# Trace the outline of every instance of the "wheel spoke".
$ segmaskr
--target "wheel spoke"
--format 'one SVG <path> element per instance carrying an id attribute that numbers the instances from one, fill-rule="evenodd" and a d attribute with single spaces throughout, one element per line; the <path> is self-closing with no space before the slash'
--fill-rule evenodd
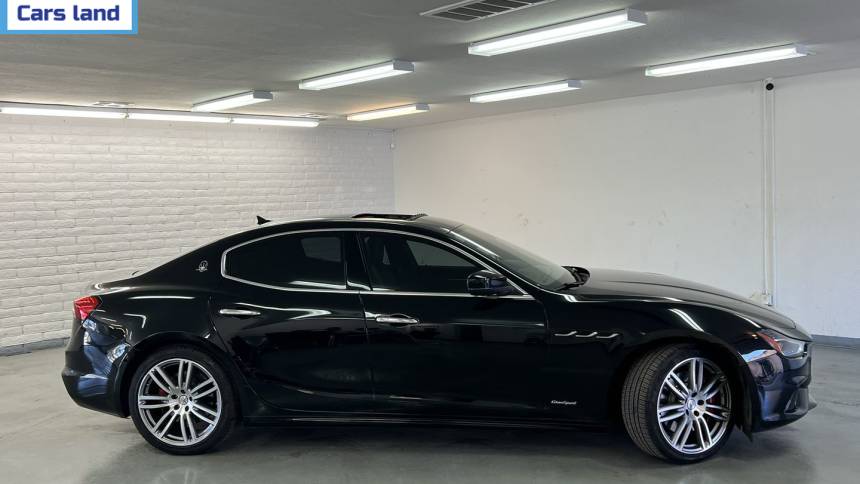
<path id="1" fill-rule="evenodd" d="M 138 397 L 138 400 L 145 401 L 165 401 L 169 400 L 167 396 L 155 395 L 143 395 Z"/>
<path id="2" fill-rule="evenodd" d="M 170 417 L 163 429 L 158 433 L 158 438 L 163 438 L 171 426 L 175 419 L 177 414 L 173 412 L 169 412 L 164 414 L 166 415 L 170 415 Z M 154 428 L 157 432 L 158 427 Z"/>
<path id="3" fill-rule="evenodd" d="M 166 374 L 158 364 L 155 368 L 154 368 L 159 375 L 167 385 L 171 388 L 176 388 L 176 386 L 173 382 Z"/>
<path id="4" fill-rule="evenodd" d="M 179 417 L 179 424 L 183 442 L 186 443 L 188 442 L 188 439 L 186 431 L 186 422 L 184 414 L 180 414 Z"/>
<path id="5" fill-rule="evenodd" d="M 699 442 L 700 448 L 703 449 L 707 448 L 699 420 L 697 419 L 695 422 L 697 438 Z"/>
<path id="6" fill-rule="evenodd" d="M 666 386 L 671 390 L 683 400 L 683 399 L 687 398 L 687 394 L 686 389 L 688 387 L 683 387 L 685 391 L 680 391 L 672 380 L 666 380 Z M 674 372 L 671 376 L 675 376 Z M 683 385 L 683 381 L 681 384 Z"/>
<path id="7" fill-rule="evenodd" d="M 711 433 L 707 423 L 704 418 L 698 418 L 697 422 L 699 433 L 700 442 L 702 445 L 703 450 L 711 447 Z"/>
<path id="8" fill-rule="evenodd" d="M 167 393 L 171 392 L 168 383 L 163 383 L 152 369 L 148 374 L 153 383 L 154 383 L 163 391 Z"/>
<path id="9" fill-rule="evenodd" d="M 698 358 L 691 358 L 689 364 L 689 370 L 690 392 L 697 392 L 700 388 L 702 384 L 703 369 L 704 365 L 702 361 L 701 363 Z"/>
<path id="10" fill-rule="evenodd" d="M 659 422 L 663 423 L 664 422 L 671 421 L 677 419 L 686 415 L 686 412 L 683 411 L 672 414 L 670 414 L 663 416 L 659 417 Z"/>
<path id="11" fill-rule="evenodd" d="M 190 393 L 193 398 L 198 399 L 203 397 L 217 390 L 217 386 L 214 381 L 215 380 L 211 380 L 211 379 L 207 381 L 212 385 L 200 393 L 198 391 L 204 384 L 199 385 L 193 390 Z"/>
<path id="12" fill-rule="evenodd" d="M 157 430 L 161 425 L 169 416 L 172 412 L 165 412 L 159 419 L 152 427 L 153 433 L 156 433 Z"/>
<path id="13" fill-rule="evenodd" d="M 184 388 L 183 383 L 183 371 L 184 361 L 180 360 L 178 364 L 176 380 L 176 387 L 182 389 L 180 388 Z"/>
<path id="14" fill-rule="evenodd" d="M 671 375 L 672 378 L 680 388 L 685 394 L 686 395 L 690 393 L 691 391 L 690 389 L 684 381 L 674 372 Z"/>
<path id="15" fill-rule="evenodd" d="M 683 448 L 686 444 L 689 439 L 689 437 L 693 430 L 693 422 L 691 419 L 683 435 L 678 443 L 681 448 Z"/>
<path id="16" fill-rule="evenodd" d="M 197 435 L 191 415 L 193 414 L 189 413 L 185 414 L 185 416 L 187 420 L 186 424 L 188 429 L 191 436 L 192 441 L 196 441 L 198 437 L 197 436 Z"/>
<path id="17" fill-rule="evenodd" d="M 705 407 L 707 408 L 705 409 L 712 409 L 716 410 L 720 412 L 728 413 L 729 409 L 723 406 L 719 405 L 712 404 L 706 403 Z"/>
<path id="18" fill-rule="evenodd" d="M 191 414 L 192 414 L 201 420 L 209 424 L 210 425 L 214 425 L 215 423 L 216 422 L 207 417 L 201 414 L 196 410 L 200 407 L 198 406 L 194 406 L 191 410 Z"/>
<path id="19" fill-rule="evenodd" d="M 170 407 L 172 405 L 169 403 L 160 403 L 158 404 L 140 404 L 139 403 L 138 408 L 143 409 L 153 409 Z"/>
<path id="20" fill-rule="evenodd" d="M 719 380 L 719 376 L 715 376 L 708 384 L 703 387 L 699 393 L 702 395 L 706 396 L 705 398 L 709 398 L 707 396 L 714 386 L 715 385 L 717 384 Z"/>
<path id="21" fill-rule="evenodd" d="M 661 414 L 668 411 L 680 409 L 685 407 L 685 403 L 680 403 L 676 404 L 672 404 L 663 406 L 658 408 L 658 414 Z"/>
<path id="22" fill-rule="evenodd" d="M 709 399 L 713 397 L 721 391 L 725 384 L 725 383 L 726 382 L 722 381 L 716 384 L 713 388 L 709 389 L 710 391 L 704 395 L 704 399 Z"/>
<path id="23" fill-rule="evenodd" d="M 201 410 L 213 416 L 213 417 L 217 417 L 218 413 L 215 411 L 195 402 L 193 405 L 194 408 Z"/>
<path id="24" fill-rule="evenodd" d="M 190 384 L 191 380 L 192 371 L 195 365 L 189 362 L 184 383 L 181 388 L 187 390 L 188 390 L 188 385 Z"/>
<path id="25" fill-rule="evenodd" d="M 196 399 L 201 398 L 217 390 L 217 387 L 213 386 L 214 387 L 211 387 L 205 391 L 198 394 L 194 394 L 193 397 Z"/>
<path id="26" fill-rule="evenodd" d="M 729 419 L 726 416 L 713 413 L 709 411 L 705 411 L 704 414 L 710 416 L 715 419 L 721 421 L 725 421 Z"/>
<path id="27" fill-rule="evenodd" d="M 684 441 L 680 439 L 682 435 L 684 435 L 685 431 L 691 424 L 689 417 L 685 416 L 682 422 L 676 429 L 672 437 L 672 442 L 671 440 L 673 446 L 677 446 L 680 440 L 682 446 Z"/>
<path id="28" fill-rule="evenodd" d="M 214 383 L 214 379 L 210 378 L 209 378 L 195 387 L 188 392 L 193 395 L 200 389 L 211 383 L 215 384 Z"/>

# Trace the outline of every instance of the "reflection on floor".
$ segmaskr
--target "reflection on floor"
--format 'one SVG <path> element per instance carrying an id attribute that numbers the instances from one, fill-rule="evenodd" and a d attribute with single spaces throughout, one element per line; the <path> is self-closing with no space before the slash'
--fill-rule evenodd
<path id="1" fill-rule="evenodd" d="M 77 408 L 66 395 L 59 378 L 63 357 L 61 349 L 44 350 L 25 355 L 0 358 L 0 481 L 7 483 L 176 483 L 180 484 L 268 482 L 369 482 L 453 482 L 533 483 L 556 482 L 719 483 L 834 483 L 855 482 L 860 469 L 860 351 L 816 346 L 813 393 L 820 405 L 809 416 L 790 426 L 757 435 L 753 444 L 737 431 L 717 458 L 701 464 L 678 467 L 642 455 L 623 435 L 559 431 L 398 428 L 354 428 L 244 430 L 218 453 L 193 457 L 173 457 L 155 451 L 140 438 L 129 421 Z"/>

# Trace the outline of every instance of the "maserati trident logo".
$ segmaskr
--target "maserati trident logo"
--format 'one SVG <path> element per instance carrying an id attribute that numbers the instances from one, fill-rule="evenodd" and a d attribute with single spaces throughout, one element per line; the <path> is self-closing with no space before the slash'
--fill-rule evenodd
<path id="1" fill-rule="evenodd" d="M 550 404 L 555 405 L 572 406 L 576 406 L 578 402 L 577 401 L 557 400 L 551 400 Z"/>
<path id="2" fill-rule="evenodd" d="M 204 260 L 199 263 L 199 264 L 196 270 L 198 272 L 203 273 L 201 272 L 206 272 L 208 269 L 208 260 Z"/>

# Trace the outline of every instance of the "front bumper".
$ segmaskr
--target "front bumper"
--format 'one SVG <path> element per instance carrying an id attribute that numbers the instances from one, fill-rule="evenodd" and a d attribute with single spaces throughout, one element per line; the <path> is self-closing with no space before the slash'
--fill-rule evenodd
<path id="1" fill-rule="evenodd" d="M 811 347 L 807 346 L 807 351 L 803 356 L 795 358 L 787 358 L 775 352 L 764 353 L 755 358 L 748 359 L 747 363 L 754 385 L 750 392 L 754 394 L 754 401 L 752 431 L 762 431 L 788 424 L 802 417 L 817 405 L 810 393 L 809 387 L 812 375 Z"/>

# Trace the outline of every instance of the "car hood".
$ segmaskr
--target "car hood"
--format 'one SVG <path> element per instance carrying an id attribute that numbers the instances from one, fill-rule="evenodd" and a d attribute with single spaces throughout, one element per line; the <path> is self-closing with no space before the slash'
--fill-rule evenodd
<path id="1" fill-rule="evenodd" d="M 764 326 L 776 329 L 795 329 L 796 325 L 791 319 L 765 306 L 739 295 L 702 284 L 659 274 L 605 269 L 594 269 L 588 268 L 589 276 L 585 284 L 576 289 L 577 296 L 594 300 L 630 300 L 669 301 L 698 304 L 722 308 L 745 316 Z"/>

